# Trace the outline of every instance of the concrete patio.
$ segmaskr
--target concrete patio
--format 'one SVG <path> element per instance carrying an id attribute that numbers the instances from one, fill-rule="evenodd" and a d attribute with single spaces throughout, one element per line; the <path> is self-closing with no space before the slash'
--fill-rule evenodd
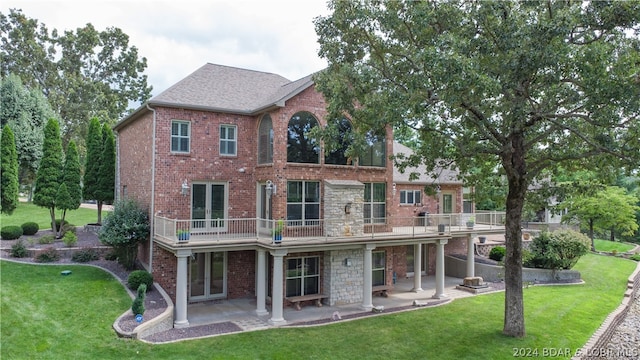
<path id="1" fill-rule="evenodd" d="M 256 304 L 255 299 L 238 299 L 234 300 L 216 300 L 188 305 L 188 319 L 190 327 L 225 322 L 232 322 L 244 331 L 263 329 L 274 327 L 269 321 L 271 314 L 260 316 L 256 315 Z M 406 310 L 414 307 L 414 300 L 424 306 L 430 304 L 441 304 L 453 299 L 474 296 L 472 292 L 456 289 L 458 285 L 462 284 L 462 279 L 453 277 L 445 277 L 445 293 L 447 297 L 443 299 L 433 299 L 436 284 L 434 276 L 422 276 L 422 291 L 417 292 L 413 291 L 414 278 L 398 279 L 393 290 L 388 293 L 388 297 L 378 296 L 373 297 L 373 307 L 384 307 L 382 313 L 400 308 Z M 287 326 L 296 325 L 303 325 L 314 322 L 331 321 L 371 312 L 363 309 L 360 304 L 318 307 L 312 304 L 308 304 L 297 310 L 293 307 L 285 307 L 283 314 Z"/>

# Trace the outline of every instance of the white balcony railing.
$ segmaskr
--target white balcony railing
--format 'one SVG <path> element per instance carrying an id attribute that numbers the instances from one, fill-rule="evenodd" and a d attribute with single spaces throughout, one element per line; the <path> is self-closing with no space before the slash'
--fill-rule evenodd
<path id="1" fill-rule="evenodd" d="M 429 214 L 423 217 L 398 217 L 367 219 L 355 219 L 347 217 L 340 219 L 288 220 L 284 221 L 284 228 L 282 236 L 285 241 L 329 241 L 333 239 L 362 238 L 408 238 L 433 236 L 441 234 L 449 235 L 463 232 L 504 229 L 505 212 L 479 212 L 474 214 Z M 253 218 L 198 220 L 180 220 L 156 216 L 154 224 L 154 237 L 170 243 L 232 241 L 271 241 L 273 237 L 273 230 L 277 224 L 277 220 Z M 467 226 L 467 222 L 472 215 L 476 218 L 473 230 Z"/>

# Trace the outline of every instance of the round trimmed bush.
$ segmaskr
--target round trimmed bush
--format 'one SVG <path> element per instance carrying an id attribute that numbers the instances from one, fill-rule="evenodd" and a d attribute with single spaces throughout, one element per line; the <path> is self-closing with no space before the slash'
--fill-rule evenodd
<path id="1" fill-rule="evenodd" d="M 63 237 L 63 242 L 67 247 L 71 247 L 77 244 L 77 237 L 75 233 L 73 232 L 66 232 Z"/>
<path id="2" fill-rule="evenodd" d="M 141 284 L 145 284 L 147 290 L 150 289 L 153 284 L 153 276 L 148 272 L 144 270 L 135 270 L 130 273 L 128 277 L 127 283 L 129 288 L 136 291 Z"/>
<path id="3" fill-rule="evenodd" d="M 39 226 L 37 223 L 33 222 L 27 222 L 21 225 L 23 232 L 24 235 L 35 235 L 39 230 Z"/>
<path id="4" fill-rule="evenodd" d="M 23 230 L 21 226 L 9 225 L 1 228 L 0 233 L 0 237 L 4 240 L 14 240 L 20 238 L 23 234 Z"/>
<path id="5" fill-rule="evenodd" d="M 502 261 L 506 253 L 506 248 L 501 246 L 497 246 L 492 248 L 489 254 L 489 258 L 496 261 Z"/>

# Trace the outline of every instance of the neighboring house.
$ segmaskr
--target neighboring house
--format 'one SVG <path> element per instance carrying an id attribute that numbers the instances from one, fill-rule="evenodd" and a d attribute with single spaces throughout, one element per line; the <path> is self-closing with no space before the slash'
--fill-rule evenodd
<path id="1" fill-rule="evenodd" d="M 274 74 L 211 64 L 207 64 L 155 97 L 116 124 L 118 161 L 117 180 L 117 198 L 132 198 L 150 211 L 153 231 L 150 241 L 141 248 L 140 260 L 175 302 L 174 327 L 188 326 L 187 310 L 190 303 L 215 299 L 256 298 L 256 314 L 266 315 L 269 300 L 272 324 L 284 324 L 283 307 L 315 300 L 331 305 L 361 303 L 364 309 L 373 307 L 372 292 L 393 288 L 395 278 L 410 275 L 418 266 L 427 274 L 436 276 L 435 297 L 444 297 L 444 253 L 463 253 L 473 255 L 473 237 L 479 233 L 501 232 L 502 228 L 487 223 L 468 230 L 462 223 L 462 188 L 459 182 L 441 182 L 440 211 L 429 200 L 424 202 L 432 213 L 451 210 L 452 215 L 430 215 L 429 224 L 416 222 L 413 211 L 404 212 L 399 200 L 403 191 L 417 188 L 395 175 L 389 156 L 395 149 L 390 127 L 380 134 L 370 134 L 370 151 L 358 159 L 345 158 L 344 151 L 324 152 L 321 144 L 308 137 L 307 131 L 313 127 L 326 125 L 326 105 L 323 97 L 316 89 L 311 75 L 293 82 Z M 352 126 L 348 119 L 338 119 L 344 132 Z M 420 291 L 420 276 L 415 276 L 415 290 Z M 282 240 L 273 234 L 282 228 Z M 451 205 L 441 204 L 449 197 Z"/>

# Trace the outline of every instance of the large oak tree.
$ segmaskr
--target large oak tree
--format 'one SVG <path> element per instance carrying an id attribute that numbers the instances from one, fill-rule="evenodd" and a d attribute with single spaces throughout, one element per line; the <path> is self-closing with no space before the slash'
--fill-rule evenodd
<path id="1" fill-rule="evenodd" d="M 624 159 L 637 167 L 640 139 L 638 113 L 640 109 L 640 43 L 637 36 L 640 7 L 638 2 L 600 2 L 548 1 L 542 2 L 436 1 L 333 1 L 329 2 L 330 14 L 315 20 L 320 46 L 319 54 L 328 61 L 328 68 L 316 77 L 317 86 L 327 99 L 330 119 L 341 118 L 346 113 L 354 122 L 353 128 L 359 136 L 370 130 L 401 123 L 417 130 L 419 137 L 417 156 L 407 160 L 424 162 L 429 169 L 454 163 L 464 175 L 472 169 L 502 167 L 508 187 L 506 202 L 505 312 L 503 334 L 515 337 L 525 337 L 522 267 L 521 219 L 525 195 L 529 186 L 559 164 L 572 168 L 588 167 L 604 169 Z"/>

